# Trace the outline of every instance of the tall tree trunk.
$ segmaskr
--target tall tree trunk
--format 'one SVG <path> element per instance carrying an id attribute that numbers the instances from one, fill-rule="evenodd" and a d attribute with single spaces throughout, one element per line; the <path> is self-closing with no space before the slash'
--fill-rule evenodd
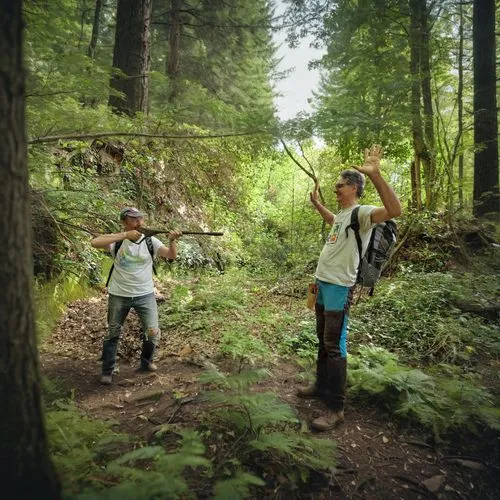
<path id="1" fill-rule="evenodd" d="M 458 64 L 458 87 L 457 92 L 458 114 L 458 138 L 459 142 L 458 173 L 458 200 L 460 209 L 462 209 L 464 204 L 463 193 L 464 171 L 463 137 L 463 85 L 464 71 L 463 67 L 464 47 L 464 32 L 463 34 L 464 25 L 463 6 L 461 2 L 459 4 L 459 41 Z"/>
<path id="2" fill-rule="evenodd" d="M 430 35 L 428 23 L 428 12 L 426 0 L 419 0 L 418 5 L 420 21 L 420 61 L 424 126 L 425 140 L 426 158 L 423 163 L 424 167 L 424 175 L 426 195 L 426 207 L 430 209 L 434 209 L 437 201 L 436 171 L 436 158 L 434 128 L 434 117 L 432 103 L 430 52 Z"/>
<path id="3" fill-rule="evenodd" d="M 102 0 L 96 0 L 95 7 L 94 15 L 94 19 L 91 38 L 87 52 L 88 57 L 95 60 L 95 52 L 99 36 L 100 26 L 100 21 L 102 6 Z"/>
<path id="4" fill-rule="evenodd" d="M 475 148 L 474 161 L 474 184 L 473 195 L 474 207 L 473 212 L 475 216 L 481 216 L 490 212 L 498 212 L 500 207 L 499 192 L 498 126 L 497 119 L 496 86 L 496 80 L 495 7 L 495 0 L 473 0 L 473 61 L 474 83 L 474 144 Z"/>
<path id="5" fill-rule="evenodd" d="M 169 76 L 170 84 L 170 90 L 168 96 L 168 102 L 173 103 L 178 95 L 179 91 L 180 58 L 180 52 L 181 30 L 182 30 L 180 12 L 182 0 L 171 0 L 170 19 L 169 44 L 169 49 L 167 65 L 167 75 Z"/>
<path id="6" fill-rule="evenodd" d="M 31 224 L 29 196 L 24 109 L 25 93 L 24 72 L 22 66 L 22 39 L 21 0 L 0 0 L 0 50 L 2 54 L 0 61 L 0 135 L 4 139 L 0 157 L 0 184 L 2 188 L 0 199 L 0 211 L 3 215 L 3 222 L 0 226 L 0 237 L 4 248 L 0 262 L 0 281 L 4 290 L 0 306 L 0 400 L 2 404 L 0 424 L 0 466 L 3 492 L 13 492 L 19 499 L 60 498 L 59 484 L 49 456 L 44 423 L 33 307 L 32 286 Z"/>
<path id="7" fill-rule="evenodd" d="M 147 113 L 149 97 L 150 44 L 150 28 L 152 4 L 152 0 L 118 0 L 115 41 L 113 60 L 113 67 L 120 71 L 120 74 L 115 74 L 111 79 L 110 86 L 116 91 L 110 94 L 108 105 L 118 112 L 125 113 L 132 116 L 137 112 Z"/>
<path id="8" fill-rule="evenodd" d="M 421 55 L 420 46 L 420 23 L 417 6 L 418 0 L 410 0 L 410 31 L 409 36 L 410 56 L 411 97 L 412 134 L 414 153 L 414 160 L 411 165 L 412 199 L 412 203 L 413 207 L 419 210 L 422 206 L 420 165 L 421 161 L 425 156 L 425 146 L 421 113 L 421 84 L 420 59 Z"/>

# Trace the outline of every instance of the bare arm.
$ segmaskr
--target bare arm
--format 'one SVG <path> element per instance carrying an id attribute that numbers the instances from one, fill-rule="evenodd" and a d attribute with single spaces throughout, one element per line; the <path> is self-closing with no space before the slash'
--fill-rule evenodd
<path id="1" fill-rule="evenodd" d="M 319 183 L 317 182 L 315 186 L 315 190 L 310 193 L 310 198 L 311 202 L 315 207 L 318 211 L 327 224 L 333 225 L 335 219 L 335 215 L 331 212 L 323 205 L 319 202 Z"/>
<path id="2" fill-rule="evenodd" d="M 142 235 L 138 231 L 133 230 L 115 233 L 100 235 L 92 239 L 90 243 L 92 247 L 97 248 L 109 248 L 111 244 L 116 242 L 121 241 L 128 239 L 132 241 L 137 241 Z"/>
<path id="3" fill-rule="evenodd" d="M 182 235 L 182 232 L 178 231 L 172 231 L 168 233 L 169 235 L 169 247 L 163 246 L 158 249 L 158 256 L 170 260 L 175 260 L 177 256 L 177 252 L 176 239 Z"/>
<path id="4" fill-rule="evenodd" d="M 371 213 L 371 219 L 372 223 L 379 223 L 401 215 L 402 209 L 400 201 L 392 188 L 381 175 L 380 166 L 380 161 L 382 154 L 380 146 L 374 145 L 369 149 L 365 149 L 365 158 L 364 165 L 360 167 L 354 167 L 360 172 L 367 175 L 374 185 L 381 199 L 383 206 L 374 209 Z"/>

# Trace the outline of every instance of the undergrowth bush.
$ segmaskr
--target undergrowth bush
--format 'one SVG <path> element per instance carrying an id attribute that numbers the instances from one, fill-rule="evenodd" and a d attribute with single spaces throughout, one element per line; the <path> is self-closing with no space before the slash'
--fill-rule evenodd
<path id="1" fill-rule="evenodd" d="M 418 369 L 413 369 L 399 363 L 398 356 L 380 347 L 360 346 L 357 354 L 349 357 L 348 381 L 351 395 L 372 400 L 399 416 L 416 422 L 433 431 L 436 439 L 449 432 L 465 428 L 478 434 L 485 426 L 500 432 L 500 408 L 496 407 L 493 396 L 485 389 L 475 384 L 472 377 L 451 378 L 447 375 L 429 375 Z"/>
<path id="2" fill-rule="evenodd" d="M 299 356 L 300 358 L 315 359 L 317 355 L 318 343 L 314 316 L 309 319 L 299 322 L 300 330 L 284 337 L 280 345 L 280 350 L 285 354 L 291 354 Z"/>
<path id="3" fill-rule="evenodd" d="M 312 437 L 298 419 L 291 407 L 277 398 L 276 393 L 253 391 L 252 386 L 268 376 L 267 370 L 251 370 L 228 376 L 216 370 L 203 373 L 199 380 L 215 388 L 205 392 L 204 397 L 213 405 L 210 411 L 211 418 L 222 424 L 227 433 L 236 437 L 224 458 L 226 463 L 219 463 L 217 469 L 225 468 L 228 478 L 217 483 L 216 491 L 224 490 L 228 494 L 230 487 L 247 473 L 245 466 L 253 470 L 260 470 L 265 462 L 266 471 L 286 476 L 295 487 L 305 484 L 309 479 L 311 470 L 327 470 L 335 465 L 335 443 L 329 440 Z M 256 484 L 251 476 L 249 484 Z M 231 495 L 219 498 L 233 498 Z"/>
<path id="4" fill-rule="evenodd" d="M 90 419 L 76 408 L 72 400 L 58 399 L 52 403 L 46 412 L 46 418 L 50 452 L 61 480 L 65 498 L 84 499 L 127 499 L 142 500 L 160 498 L 171 499 L 180 498 L 190 491 L 185 475 L 186 469 L 211 469 L 211 462 L 204 455 L 205 447 L 198 432 L 187 429 L 177 431 L 178 443 L 176 449 L 170 452 L 160 446 L 145 446 L 135 441 L 125 434 L 116 432 L 112 429 L 113 423 Z"/>
<path id="5" fill-rule="evenodd" d="M 455 305 L 457 300 L 465 298 L 469 300 L 479 294 L 482 300 L 494 297 L 498 292 L 499 276 L 478 276 L 473 279 L 470 275 L 434 273 L 427 274 L 421 273 L 407 272 L 395 279 L 381 281 L 372 297 L 359 303 L 353 307 L 350 329 L 354 340 L 372 342 L 397 352 L 403 359 L 439 362 L 469 362 L 475 353 L 480 352 L 490 355 L 500 354 L 500 343 L 499 328 L 497 324 L 490 323 L 479 317 L 463 312 Z M 492 282 L 497 288 L 491 287 Z"/>
<path id="6" fill-rule="evenodd" d="M 229 268 L 224 274 L 205 273 L 194 279 L 185 279 L 179 276 L 167 279 L 171 289 L 169 302 L 159 308 L 160 322 L 167 328 L 182 328 L 190 338 L 198 337 L 209 338 L 219 345 L 221 354 L 230 356 L 239 361 L 241 365 L 246 362 L 269 361 L 278 353 L 283 354 L 282 345 L 297 328 L 296 321 L 293 311 L 282 307 L 272 297 L 271 301 L 266 286 L 269 282 L 269 278 L 255 278 L 242 269 Z"/>

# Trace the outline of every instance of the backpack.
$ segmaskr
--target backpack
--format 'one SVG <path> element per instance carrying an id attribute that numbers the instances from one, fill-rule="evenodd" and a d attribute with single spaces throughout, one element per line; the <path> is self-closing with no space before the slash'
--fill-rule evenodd
<path id="1" fill-rule="evenodd" d="M 358 214 L 360 206 L 356 206 L 351 214 L 351 223 L 346 229 L 352 228 L 355 234 L 357 244 L 360 257 L 356 282 L 362 286 L 371 288 L 369 295 L 373 295 L 374 287 L 392 254 L 394 250 L 397 239 L 397 226 L 394 220 L 389 220 L 377 224 L 373 227 L 369 243 L 366 252 L 362 256 L 362 243 L 359 231 L 360 227 Z"/>
<path id="2" fill-rule="evenodd" d="M 153 261 L 152 265 L 154 274 L 157 275 L 157 272 L 154 263 L 154 251 L 153 244 L 151 239 L 148 235 L 145 239 L 147 247 Z M 115 242 L 115 258 L 123 242 L 123 240 L 122 240 Z M 114 261 L 111 267 L 105 286 L 108 287 L 112 273 L 114 269 Z"/>

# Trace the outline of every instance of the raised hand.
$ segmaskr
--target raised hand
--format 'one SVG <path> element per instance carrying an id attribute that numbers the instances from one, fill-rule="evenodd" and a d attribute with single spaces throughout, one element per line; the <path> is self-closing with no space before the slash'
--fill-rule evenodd
<path id="1" fill-rule="evenodd" d="M 361 166 L 353 167 L 358 171 L 369 176 L 380 172 L 380 161 L 382 157 L 382 147 L 378 145 L 372 145 L 371 147 L 364 150 L 364 164 Z"/>
<path id="2" fill-rule="evenodd" d="M 313 190 L 310 194 L 310 201 L 314 204 L 318 203 L 319 199 L 319 189 L 320 185 L 319 184 L 319 180 L 316 180 L 315 185 L 314 192 Z"/>

